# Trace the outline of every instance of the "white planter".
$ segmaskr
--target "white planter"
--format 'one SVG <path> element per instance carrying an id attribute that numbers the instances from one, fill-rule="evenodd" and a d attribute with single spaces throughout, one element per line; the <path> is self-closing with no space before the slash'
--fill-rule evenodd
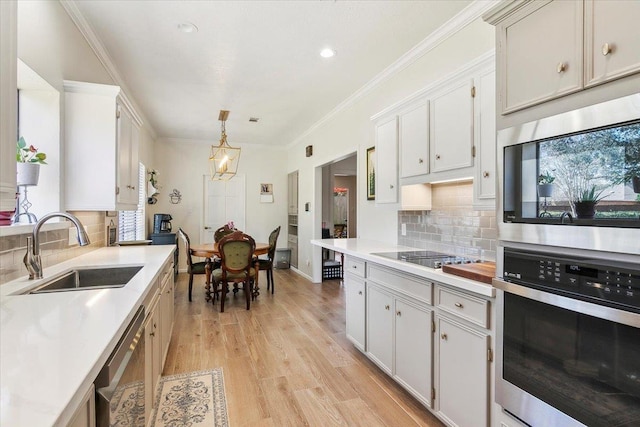
<path id="1" fill-rule="evenodd" d="M 38 184 L 40 167 L 40 163 L 25 163 L 17 162 L 17 186 L 34 186 Z"/>

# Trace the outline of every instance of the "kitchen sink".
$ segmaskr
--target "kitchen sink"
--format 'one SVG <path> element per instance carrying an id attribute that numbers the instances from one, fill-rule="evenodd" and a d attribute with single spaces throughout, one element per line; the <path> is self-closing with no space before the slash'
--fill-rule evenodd
<path id="1" fill-rule="evenodd" d="M 114 288 L 124 287 L 144 266 L 119 266 L 117 267 L 97 267 L 77 268 L 62 274 L 49 280 L 36 288 L 30 290 L 24 293 L 31 294 L 73 291 L 93 289 Z"/>

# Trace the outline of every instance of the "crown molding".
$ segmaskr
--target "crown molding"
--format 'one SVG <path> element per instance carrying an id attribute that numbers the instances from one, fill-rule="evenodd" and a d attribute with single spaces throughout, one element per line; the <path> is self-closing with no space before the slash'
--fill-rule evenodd
<path id="1" fill-rule="evenodd" d="M 157 139 L 157 142 L 168 144 L 180 144 L 189 143 L 203 145 L 213 145 L 217 146 L 219 142 L 216 138 L 210 139 L 182 138 L 168 137 L 161 137 Z M 234 148 L 248 148 L 272 150 L 285 151 L 286 147 L 281 145 L 279 146 L 269 146 L 264 144 L 231 142 L 230 145 Z"/>
<path id="2" fill-rule="evenodd" d="M 76 0 L 59 0 L 62 6 L 72 20 L 100 61 L 113 81 L 121 88 L 120 96 L 129 104 L 129 108 L 139 121 L 141 126 L 146 123 L 146 127 L 151 135 L 152 139 L 157 139 L 157 134 L 144 114 L 139 106 L 132 97 L 126 94 L 131 93 L 124 79 L 123 79 L 105 47 L 91 26 L 81 13 L 76 4 Z"/>
<path id="3" fill-rule="evenodd" d="M 480 17 L 496 5 L 497 0 L 476 0 L 442 25 L 421 42 L 408 51 L 402 56 L 367 83 L 338 105 L 325 116 L 285 147 L 290 148 L 298 144 L 306 137 L 339 113 L 353 104 L 359 99 L 365 96 L 378 86 L 414 63 L 437 46 Z"/>

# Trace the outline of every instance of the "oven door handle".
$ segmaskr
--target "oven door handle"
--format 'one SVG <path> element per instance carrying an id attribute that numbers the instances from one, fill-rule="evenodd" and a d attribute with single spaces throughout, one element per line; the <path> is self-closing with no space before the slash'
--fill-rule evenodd
<path id="1" fill-rule="evenodd" d="M 492 282 L 493 286 L 503 291 L 537 301 L 579 313 L 584 314 L 618 323 L 624 324 L 633 327 L 640 328 L 640 314 L 588 302 L 535 289 L 505 281 L 495 277 Z"/>

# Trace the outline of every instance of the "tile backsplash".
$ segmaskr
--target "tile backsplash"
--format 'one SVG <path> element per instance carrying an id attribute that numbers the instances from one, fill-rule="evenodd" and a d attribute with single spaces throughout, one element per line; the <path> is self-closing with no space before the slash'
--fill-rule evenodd
<path id="1" fill-rule="evenodd" d="M 496 257 L 496 248 L 497 228 L 495 211 L 477 211 L 472 208 L 473 190 L 472 182 L 463 182 L 432 185 L 432 211 L 398 211 L 398 243 L 402 245 L 472 257 L 495 261 Z M 402 224 L 406 224 L 406 236 L 402 236 Z"/>
<path id="2" fill-rule="evenodd" d="M 86 228 L 91 242 L 88 246 L 81 247 L 76 243 L 69 246 L 69 229 L 60 229 L 40 232 L 40 248 L 43 267 L 47 267 L 67 260 L 104 246 L 106 233 L 105 218 L 105 211 L 99 212 L 72 212 Z M 0 285 L 28 274 L 23 262 L 26 251 L 28 233 L 0 237 Z"/>

